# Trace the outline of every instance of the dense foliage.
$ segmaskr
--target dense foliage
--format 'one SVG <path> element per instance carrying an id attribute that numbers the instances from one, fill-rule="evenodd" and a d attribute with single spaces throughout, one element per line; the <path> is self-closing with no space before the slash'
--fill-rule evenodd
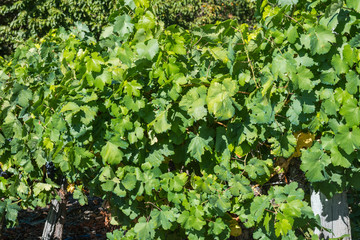
<path id="1" fill-rule="evenodd" d="M 0 55 L 5 55 L 10 54 L 17 45 L 21 44 L 30 38 L 38 39 L 46 34 L 52 29 L 62 27 L 68 28 L 74 25 L 75 22 L 80 22 L 87 25 L 95 37 L 99 37 L 102 28 L 107 22 L 109 17 L 116 12 L 122 1 L 116 0 L 68 0 L 64 1 L 44 0 L 3 0 L 0 4 Z M 251 22 L 253 18 L 255 4 L 253 0 L 224 0 L 218 1 L 210 0 L 206 1 L 172 0 L 160 1 L 156 0 L 152 5 L 160 19 L 167 25 L 176 24 L 187 27 L 209 23 L 213 23 L 218 20 L 237 19 L 241 22 Z"/>
<path id="2" fill-rule="evenodd" d="M 108 234 L 109 239 L 225 239 L 251 229 L 254 239 L 317 239 L 311 232 L 319 224 L 313 214 L 304 191 L 290 174 L 298 165 L 315 189 L 319 189 L 328 196 L 348 188 L 359 189 L 360 166 L 359 161 L 360 136 L 359 79 L 359 20 L 360 5 L 356 0 L 316 1 L 297 0 L 260 1 L 257 10 L 262 18 L 251 32 L 246 24 L 239 25 L 230 20 L 213 25 L 208 25 L 188 31 L 174 25 L 164 29 L 163 23 L 157 21 L 147 0 L 126 0 L 123 8 L 104 29 L 98 42 L 85 25 L 79 24 L 68 32 L 63 29 L 51 32 L 38 44 L 30 42 L 18 48 L 10 61 L 1 61 L 0 76 L 0 166 L 7 175 L 0 178 L 0 216 L 4 216 L 8 227 L 16 222 L 18 208 L 32 208 L 46 205 L 55 195 L 60 176 L 64 176 L 74 189 L 73 196 L 85 205 L 88 199 L 81 189 L 88 188 L 92 194 L 108 199 L 112 218 L 110 223 L 122 226 L 119 230 Z M 48 176 L 45 168 L 52 163 L 57 168 L 55 176 Z"/>
<path id="3" fill-rule="evenodd" d="M 102 28 L 107 22 L 107 20 L 117 1 L 109 0 L 67 0 L 63 1 L 45 0 L 2 0 L 0 4 L 0 55 L 8 54 L 12 51 L 13 47 L 25 41 L 30 38 L 38 38 L 43 36 L 48 33 L 50 29 L 62 27 L 68 27 L 73 26 L 76 21 L 80 21 L 88 25 L 95 35 L 100 34 Z"/>
<path id="4" fill-rule="evenodd" d="M 200 1 L 196 0 L 156 0 L 153 4 L 154 9 L 157 16 L 160 20 L 164 22 L 166 26 L 173 24 L 176 24 L 186 28 L 190 28 L 196 26 L 213 23 L 217 21 L 223 21 L 229 19 L 235 19 L 243 23 L 254 23 L 255 0 L 223 0 L 219 1 L 213 0 Z"/>

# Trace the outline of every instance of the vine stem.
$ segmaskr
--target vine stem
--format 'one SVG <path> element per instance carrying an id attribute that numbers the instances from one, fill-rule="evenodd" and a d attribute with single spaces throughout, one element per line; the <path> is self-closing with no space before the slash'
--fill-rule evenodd
<path id="1" fill-rule="evenodd" d="M 232 28 L 239 32 L 241 37 L 241 39 L 244 45 L 244 49 L 247 57 L 248 62 L 250 66 L 253 78 L 253 80 L 255 84 L 256 88 L 260 88 L 259 87 L 257 83 L 254 71 L 254 68 L 251 61 L 248 50 L 247 51 L 245 44 L 246 46 L 245 42 L 244 38 L 243 38 L 241 30 L 238 29 L 232 26 Z"/>
<path id="2" fill-rule="evenodd" d="M 267 209 L 266 209 L 264 210 L 275 214 L 278 213 L 271 210 Z"/>
<path id="3" fill-rule="evenodd" d="M 237 93 L 246 94 L 246 95 L 250 95 L 252 93 L 242 91 L 238 91 Z"/>
<path id="4" fill-rule="evenodd" d="M 155 207 L 159 210 L 161 211 L 163 210 L 154 204 L 155 203 L 149 202 L 144 202 L 145 204 L 149 204 Z"/>
<path id="5" fill-rule="evenodd" d="M 286 14 L 284 15 L 298 24 L 304 29 L 305 29 L 302 24 L 292 17 Z"/>

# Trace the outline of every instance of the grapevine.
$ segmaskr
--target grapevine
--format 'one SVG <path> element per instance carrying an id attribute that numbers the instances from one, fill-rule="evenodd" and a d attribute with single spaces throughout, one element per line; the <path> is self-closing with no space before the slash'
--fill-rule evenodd
<path id="1" fill-rule="evenodd" d="M 319 0 L 315 1 L 298 0 L 259 1 L 257 11 L 259 22 L 252 30 L 246 25 L 230 20 L 189 30 L 173 25 L 166 28 L 154 15 L 150 2 L 144 0 L 124 1 L 124 7 L 103 30 L 100 39 L 96 40 L 86 26 L 79 23 L 75 29 L 67 30 L 63 29 L 53 30 L 38 43 L 30 41 L 18 48 L 11 58 L 0 62 L 0 154 L 1 170 L 10 174 L 5 178 L 0 176 L 0 215 L 5 216 L 7 227 L 16 223 L 18 209 L 25 208 L 45 207 L 55 196 L 60 183 L 52 175 L 55 166 L 58 177 L 65 177 L 75 198 L 85 204 L 87 197 L 81 189 L 84 185 L 92 194 L 107 200 L 111 214 L 111 224 L 120 226 L 118 230 L 108 234 L 108 239 L 224 239 L 251 231 L 255 239 L 316 239 L 312 232 L 319 224 L 308 203 L 305 190 L 290 178 L 283 184 L 272 184 L 275 178 L 285 177 L 292 161 L 301 162 L 300 168 L 311 186 L 329 196 L 347 189 L 359 189 L 360 166 L 359 162 L 360 134 L 358 20 L 360 7 L 356 0 L 336 1 Z"/>

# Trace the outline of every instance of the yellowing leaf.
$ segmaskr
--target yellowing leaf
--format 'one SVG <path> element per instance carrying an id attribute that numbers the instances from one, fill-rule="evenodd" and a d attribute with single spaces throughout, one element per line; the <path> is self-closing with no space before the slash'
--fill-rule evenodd
<path id="1" fill-rule="evenodd" d="M 299 132 L 297 132 L 294 134 L 297 140 L 297 144 L 295 154 L 294 152 L 293 157 L 300 157 L 301 155 L 301 149 L 303 148 L 307 148 L 311 147 L 315 139 L 315 135 L 311 133 Z"/>
<path id="2" fill-rule="evenodd" d="M 230 223 L 230 228 L 231 230 L 230 235 L 236 237 L 240 236 L 242 233 L 242 229 L 238 224 L 236 220 L 237 219 L 232 218 L 231 222 Z"/>
<path id="3" fill-rule="evenodd" d="M 144 196 L 138 196 L 137 195 L 136 200 L 140 202 L 144 200 Z"/>

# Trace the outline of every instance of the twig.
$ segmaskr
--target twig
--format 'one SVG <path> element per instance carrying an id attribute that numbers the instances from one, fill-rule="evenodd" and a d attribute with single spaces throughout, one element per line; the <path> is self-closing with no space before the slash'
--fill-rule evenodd
<path id="1" fill-rule="evenodd" d="M 252 93 L 241 91 L 236 92 L 238 93 L 250 95 Z"/>
<path id="2" fill-rule="evenodd" d="M 286 14 L 284 15 L 286 16 L 298 24 L 304 29 L 304 26 L 303 28 L 302 24 L 292 17 Z"/>
<path id="3" fill-rule="evenodd" d="M 161 211 L 163 210 L 154 204 L 155 203 L 149 202 L 145 202 L 145 204 L 150 204 L 155 207 L 159 210 Z"/>
<path id="4" fill-rule="evenodd" d="M 259 87 L 256 80 L 253 66 L 249 56 L 249 53 L 245 46 L 244 49 L 245 50 L 249 65 L 250 65 L 251 70 L 253 78 L 256 88 L 260 88 Z M 242 35 L 242 32 L 238 29 L 234 27 L 232 27 L 234 30 L 235 28 L 235 30 L 240 32 L 241 39 L 244 45 L 245 45 L 245 42 L 245 41 Z"/>

